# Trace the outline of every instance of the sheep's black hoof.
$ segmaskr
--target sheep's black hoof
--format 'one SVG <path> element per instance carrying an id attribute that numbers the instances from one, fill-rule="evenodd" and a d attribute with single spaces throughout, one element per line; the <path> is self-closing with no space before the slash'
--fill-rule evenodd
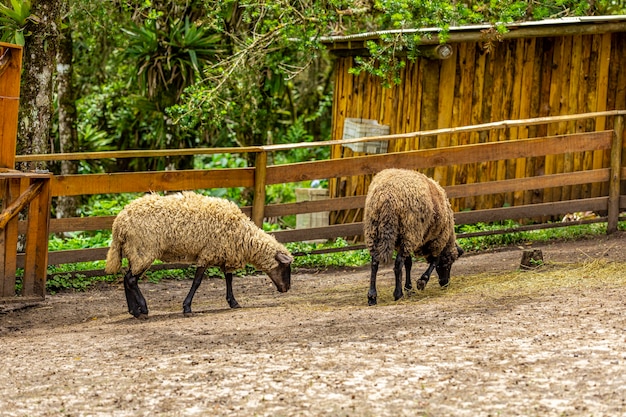
<path id="1" fill-rule="evenodd" d="M 192 317 L 193 315 L 192 311 L 190 310 L 186 310 L 188 311 L 183 311 L 183 316 L 186 317 Z"/>
<path id="2" fill-rule="evenodd" d="M 419 290 L 424 290 L 427 282 L 421 279 L 416 282 L 416 288 Z"/>
<path id="3" fill-rule="evenodd" d="M 138 311 L 129 311 L 130 314 L 136 318 L 141 319 L 146 319 L 148 315 L 148 313 L 146 310 L 145 312 L 140 310 Z"/>
<path id="4" fill-rule="evenodd" d="M 371 306 L 375 305 L 377 304 L 377 300 L 376 297 L 368 297 L 368 305 Z"/>
<path id="5" fill-rule="evenodd" d="M 394 301 L 397 301 L 403 297 L 403 293 L 401 292 L 399 293 L 394 293 Z"/>
<path id="6" fill-rule="evenodd" d="M 231 309 L 235 309 L 242 308 L 238 302 L 232 302 L 234 303 L 229 303 Z"/>

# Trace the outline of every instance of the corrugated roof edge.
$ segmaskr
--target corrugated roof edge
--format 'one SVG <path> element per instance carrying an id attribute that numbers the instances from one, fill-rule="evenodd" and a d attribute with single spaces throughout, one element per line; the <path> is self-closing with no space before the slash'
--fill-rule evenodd
<path id="1" fill-rule="evenodd" d="M 540 28 L 578 24 L 605 24 L 626 22 L 626 15 L 609 15 L 605 16 L 591 16 L 569 17 L 536 21 L 529 21 L 506 24 L 505 26 L 511 31 L 527 28 Z M 432 27 L 430 28 L 408 29 L 386 30 L 369 32 L 347 35 L 325 36 L 320 38 L 322 43 L 331 44 L 339 42 L 344 42 L 374 39 L 384 35 L 405 34 L 413 34 L 434 35 L 434 39 L 424 39 L 429 43 L 438 43 L 438 41 L 433 42 L 437 33 L 441 32 L 441 28 Z M 450 38 L 454 39 L 454 34 L 465 32 L 471 32 L 480 33 L 495 26 L 491 24 L 481 24 L 479 25 L 470 25 L 451 27 L 449 29 Z M 502 37 L 507 37 L 506 34 Z"/>

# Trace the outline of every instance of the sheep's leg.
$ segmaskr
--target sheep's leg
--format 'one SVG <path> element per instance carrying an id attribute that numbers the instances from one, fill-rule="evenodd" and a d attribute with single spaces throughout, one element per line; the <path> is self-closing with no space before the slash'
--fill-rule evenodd
<path id="1" fill-rule="evenodd" d="M 370 287 L 368 293 L 368 305 L 372 306 L 377 304 L 376 278 L 379 262 L 376 260 L 372 259 L 371 264 L 371 270 Z"/>
<path id="2" fill-rule="evenodd" d="M 394 299 L 396 301 L 403 297 L 402 284 L 402 269 L 405 259 L 403 255 L 399 252 L 396 257 L 394 267 L 395 282 Z"/>
<path id="3" fill-rule="evenodd" d="M 411 276 L 412 261 L 412 257 L 410 255 L 406 257 L 404 262 L 406 277 L 404 289 L 407 291 L 411 291 L 412 289 Z"/>
<path id="4" fill-rule="evenodd" d="M 235 298 L 233 294 L 232 284 L 233 278 L 233 274 L 229 272 L 225 272 L 226 286 L 226 299 L 228 303 L 231 308 L 241 308 L 241 307 Z"/>
<path id="5" fill-rule="evenodd" d="M 183 303 L 183 311 L 184 315 L 188 315 L 192 313 L 191 305 L 193 298 L 203 279 L 206 267 L 197 266 L 193 282 L 190 290 L 185 299 Z"/>
<path id="6" fill-rule="evenodd" d="M 426 285 L 428 282 L 432 273 L 432 272 L 435 268 L 438 261 L 438 259 L 433 259 L 435 260 L 430 261 L 429 265 L 426 271 L 424 272 L 416 283 L 416 287 L 420 290 L 424 290 Z"/>
<path id="7" fill-rule="evenodd" d="M 141 271 L 138 275 L 133 275 L 130 266 L 124 278 L 124 286 L 128 309 L 130 314 L 137 318 L 143 318 L 147 317 L 148 313 L 147 303 L 138 286 L 138 278 L 146 271 Z"/>

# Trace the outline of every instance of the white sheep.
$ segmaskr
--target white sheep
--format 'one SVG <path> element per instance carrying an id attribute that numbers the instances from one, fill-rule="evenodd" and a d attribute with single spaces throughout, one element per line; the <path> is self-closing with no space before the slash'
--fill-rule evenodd
<path id="1" fill-rule="evenodd" d="M 394 297 L 396 301 L 404 295 L 401 286 L 403 264 L 406 270 L 405 290 L 412 290 L 410 272 L 412 265 L 412 255 L 424 256 L 429 264 L 428 268 L 416 283 L 416 287 L 422 291 L 425 287 L 434 268 L 436 268 L 441 287 L 449 284 L 451 265 L 464 252 L 456 243 L 453 212 L 444 190 L 433 180 L 418 172 L 404 169 L 385 169 L 374 176 L 367 193 L 364 215 L 364 237 L 371 256 L 371 277 L 367 303 L 374 306 L 377 302 L 376 277 L 379 263 L 387 263 L 391 261 L 395 249 L 397 253 L 394 266 L 395 280 Z"/>
<path id="2" fill-rule="evenodd" d="M 232 283 L 233 272 L 250 264 L 267 274 L 280 292 L 286 292 L 290 287 L 292 257 L 288 250 L 273 237 L 259 228 L 233 203 L 224 199 L 203 196 L 192 192 L 184 192 L 166 196 L 149 194 L 131 202 L 117 215 L 112 227 L 112 243 L 108 252 L 105 271 L 110 274 L 119 271 L 124 255 L 129 261 L 129 268 L 123 280 L 129 313 L 138 318 L 148 314 L 147 304 L 138 287 L 138 280 L 156 259 L 169 262 L 195 263 L 197 267 L 191 288 L 183 303 L 184 315 L 190 314 L 192 299 L 203 278 L 205 269 L 210 266 L 218 266 L 224 271 L 226 283 L 226 298 L 231 308 L 241 307 L 233 296 Z"/>

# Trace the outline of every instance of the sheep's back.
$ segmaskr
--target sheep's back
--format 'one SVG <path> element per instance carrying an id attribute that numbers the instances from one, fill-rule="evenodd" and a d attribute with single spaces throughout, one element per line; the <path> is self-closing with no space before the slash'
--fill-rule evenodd
<path id="1" fill-rule="evenodd" d="M 123 229 L 117 233 L 123 234 L 123 249 L 129 258 L 143 265 L 133 265 L 133 269 L 148 266 L 156 259 L 168 262 L 182 262 L 215 265 L 235 264 L 239 268 L 245 265 L 241 251 L 233 250 L 242 241 L 246 230 L 252 231 L 251 222 L 245 214 L 233 203 L 223 199 L 207 197 L 191 193 L 183 193 L 163 197 L 156 195 L 148 195 L 129 203 L 114 222 L 114 228 Z M 233 230 L 239 231 L 234 235 Z"/>
<path id="2" fill-rule="evenodd" d="M 418 172 L 400 169 L 386 169 L 377 174 L 371 183 L 366 202 L 364 225 L 364 232 L 368 246 L 375 246 L 377 241 L 388 239 L 396 239 L 393 243 L 396 249 L 401 249 L 410 253 L 420 253 L 425 242 L 433 242 L 432 250 L 438 254 L 450 239 L 450 233 L 453 233 L 453 214 L 444 190 L 433 180 Z M 398 230 L 375 230 L 381 223 Z"/>

